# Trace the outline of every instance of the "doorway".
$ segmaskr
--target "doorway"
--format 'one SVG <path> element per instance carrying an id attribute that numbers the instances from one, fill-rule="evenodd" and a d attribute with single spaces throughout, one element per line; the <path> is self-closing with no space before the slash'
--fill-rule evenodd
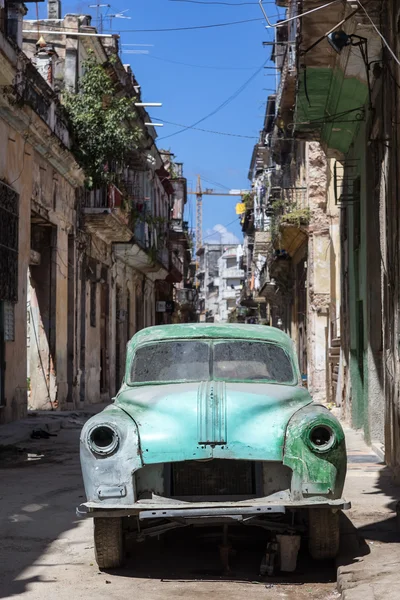
<path id="1" fill-rule="evenodd" d="M 40 410 L 52 409 L 57 408 L 57 389 L 56 366 L 56 284 L 57 250 L 56 246 L 57 236 L 57 228 L 32 215 L 31 228 L 31 257 L 27 280 L 27 340 L 28 364 L 30 383 L 30 395 L 29 408 Z"/>
<path id="2" fill-rule="evenodd" d="M 101 271 L 100 308 L 100 390 L 101 394 L 105 394 L 109 392 L 109 352 L 108 348 L 109 334 L 109 286 L 107 282 L 107 268 L 102 266 Z"/>
<path id="3" fill-rule="evenodd" d="M 0 406 L 5 406 L 5 339 L 4 316 L 4 303 L 0 300 Z"/>

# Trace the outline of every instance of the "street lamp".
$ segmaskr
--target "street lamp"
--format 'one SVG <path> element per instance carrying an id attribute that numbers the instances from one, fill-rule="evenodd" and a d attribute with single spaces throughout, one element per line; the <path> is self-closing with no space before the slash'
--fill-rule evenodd
<path id="1" fill-rule="evenodd" d="M 139 107 L 162 107 L 162 103 L 158 103 L 142 102 L 141 102 L 134 103 L 134 106 Z"/>

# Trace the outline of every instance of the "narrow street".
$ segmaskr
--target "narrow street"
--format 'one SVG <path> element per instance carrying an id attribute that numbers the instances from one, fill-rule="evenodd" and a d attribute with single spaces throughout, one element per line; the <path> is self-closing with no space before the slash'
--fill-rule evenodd
<path id="1" fill-rule="evenodd" d="M 124 570 L 108 573 L 99 571 L 94 561 L 91 520 L 81 521 L 75 517 L 75 508 L 84 498 L 79 461 L 79 432 L 84 419 L 81 414 L 54 418 L 54 430 L 58 435 L 47 440 L 29 440 L 16 445 L 3 446 L 1 451 L 0 542 L 0 598 L 20 596 L 27 600 L 53 598 L 70 599 L 72 589 L 75 598 L 91 600 L 106 592 L 109 598 L 122 598 L 133 592 L 145 600 L 157 600 L 181 597 L 242 599 L 245 595 L 250 600 L 280 598 L 290 600 L 333 600 L 340 597 L 336 587 L 336 565 L 312 562 L 305 548 L 301 550 L 296 573 L 285 577 L 259 578 L 259 567 L 264 547 L 262 536 L 234 538 L 233 543 L 236 554 L 233 560 L 231 577 L 222 577 L 218 551 L 218 539 L 201 536 L 191 530 L 173 532 L 162 542 L 153 541 L 134 547 Z M 372 548 L 378 544 L 375 524 L 393 517 L 393 507 L 385 505 L 391 481 L 385 469 L 361 441 L 361 437 L 348 430 L 349 464 L 346 497 L 352 501 L 354 507 L 347 516 L 372 543 Z M 368 547 L 359 544 L 352 524 L 344 516 L 343 546 L 345 551 L 368 553 Z M 347 552 L 345 562 L 354 562 Z M 389 526 L 393 541 L 393 527 Z"/>

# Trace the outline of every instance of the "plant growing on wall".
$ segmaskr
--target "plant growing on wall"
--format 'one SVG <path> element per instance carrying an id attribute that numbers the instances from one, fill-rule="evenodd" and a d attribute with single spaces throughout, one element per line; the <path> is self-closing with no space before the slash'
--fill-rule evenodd
<path id="1" fill-rule="evenodd" d="M 118 96 L 113 82 L 104 65 L 98 64 L 91 54 L 84 64 L 84 73 L 80 80 L 79 87 L 79 94 L 67 93 L 64 98 L 66 109 L 71 122 L 74 140 L 73 149 L 78 161 L 86 173 L 88 187 L 94 187 L 114 182 L 115 174 L 110 171 L 110 164 L 123 164 L 128 152 L 139 146 L 140 134 L 138 127 L 132 126 L 131 122 L 136 110 L 134 105 L 135 99 Z M 111 65 L 116 59 L 111 57 L 109 61 Z"/>
<path id="2" fill-rule="evenodd" d="M 252 193 L 248 192 L 242 196 L 242 203 L 245 204 L 246 208 L 247 209 L 251 209 L 253 206 L 254 200 L 254 196 Z"/>
<path id="3" fill-rule="evenodd" d="M 306 226 L 310 223 L 311 213 L 310 208 L 302 208 L 298 209 L 294 209 L 289 212 L 281 216 L 281 222 L 284 223 L 295 225 L 298 227 L 302 226 Z"/>

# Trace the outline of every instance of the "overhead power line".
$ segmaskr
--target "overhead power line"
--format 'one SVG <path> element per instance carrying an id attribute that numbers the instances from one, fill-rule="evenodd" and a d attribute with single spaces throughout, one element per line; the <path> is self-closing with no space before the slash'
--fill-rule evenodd
<path id="1" fill-rule="evenodd" d="M 259 5 L 265 18 L 267 22 L 267 28 L 276 28 L 281 27 L 290 22 L 294 20 L 303 18 L 305 16 L 328 7 L 334 4 L 343 1 L 341 0 L 333 0 L 323 5 L 314 8 L 310 10 L 305 12 L 281 21 L 275 24 L 271 23 L 263 7 L 263 0 L 259 0 Z"/>
<path id="2" fill-rule="evenodd" d="M 194 130 L 213 134 L 218 135 L 234 137 L 242 138 L 247 139 L 258 139 L 258 136 L 250 136 L 238 134 L 234 133 L 211 130 L 189 126 L 168 121 L 158 116 L 156 118 L 165 124 L 176 126 L 186 129 L 190 129 Z"/>
<path id="3" fill-rule="evenodd" d="M 164 58 L 162 57 L 156 56 L 152 54 L 148 54 L 147 57 L 157 60 L 169 63 L 174 64 L 185 66 L 193 68 L 197 68 L 215 70 L 225 70 L 240 71 L 253 70 L 257 67 L 232 67 L 218 66 L 214 66 L 208 65 L 210 66 L 191 64 L 187 63 Z M 173 1 L 179 1 L 177 0 L 170 0 Z"/>
<path id="4" fill-rule="evenodd" d="M 231 225 L 237 222 L 237 221 L 241 218 L 237 216 L 234 220 L 226 224 L 227 225 L 221 225 L 226 229 Z M 203 241 L 211 237 L 219 235 L 218 232 L 219 231 L 213 231 L 213 233 L 209 234 L 208 235 L 203 237 Z M 225 245 L 229 245 L 231 244 L 227 244 Z"/>
<path id="5" fill-rule="evenodd" d="M 241 20 L 237 21 L 214 24 L 204 25 L 200 25 L 185 27 L 170 28 L 154 29 L 128 29 L 120 30 L 120 33 L 131 32 L 147 32 L 145 33 L 154 32 L 162 32 L 181 31 L 196 30 L 203 29 L 216 28 L 248 23 L 253 22 L 259 22 L 263 20 L 258 18 L 252 18 L 254 19 Z"/>
<path id="6" fill-rule="evenodd" d="M 169 135 L 159 138 L 159 141 L 172 137 L 190 129 L 192 129 L 209 118 L 214 115 L 221 110 L 240 95 L 244 90 L 255 78 L 263 69 L 265 65 L 268 60 L 263 63 L 243 85 L 233 94 L 226 100 L 212 111 L 208 114 L 189 126 L 185 127 L 178 131 Z"/>
<path id="7" fill-rule="evenodd" d="M 258 2 L 255 1 L 251 2 L 232 2 L 216 1 L 194 0 L 168 0 L 174 2 L 178 2 L 191 3 L 207 5 L 220 5 L 235 6 L 254 5 L 258 5 Z M 267 4 L 275 4 L 275 0 L 270 0 L 264 3 Z"/>
<path id="8" fill-rule="evenodd" d="M 185 31 L 206 29 L 223 27 L 254 22 L 262 22 L 262 19 L 258 18 L 250 19 L 206 25 L 200 25 L 184 27 L 170 28 L 139 29 L 123 29 L 116 31 L 110 33 L 113 35 L 127 33 L 141 33 L 164 32 Z M 96 35 L 100 36 L 100 34 L 95 34 L 86 33 L 80 28 L 67 27 L 51 24 L 52 30 L 48 33 L 53 33 L 59 30 L 63 31 L 72 32 L 76 31 L 78 36 L 80 31 L 82 35 Z M 46 24 L 46 21 L 41 20 L 36 22 Z M 101 34 L 104 38 L 106 34 Z"/>
<path id="9" fill-rule="evenodd" d="M 398 65 L 400 66 L 400 61 L 390 46 L 388 42 L 381 32 L 380 31 L 363 5 L 360 1 L 361 0 L 357 0 L 357 2 L 360 7 L 363 11 L 369 20 L 376 32 L 382 40 L 388 50 Z"/>

